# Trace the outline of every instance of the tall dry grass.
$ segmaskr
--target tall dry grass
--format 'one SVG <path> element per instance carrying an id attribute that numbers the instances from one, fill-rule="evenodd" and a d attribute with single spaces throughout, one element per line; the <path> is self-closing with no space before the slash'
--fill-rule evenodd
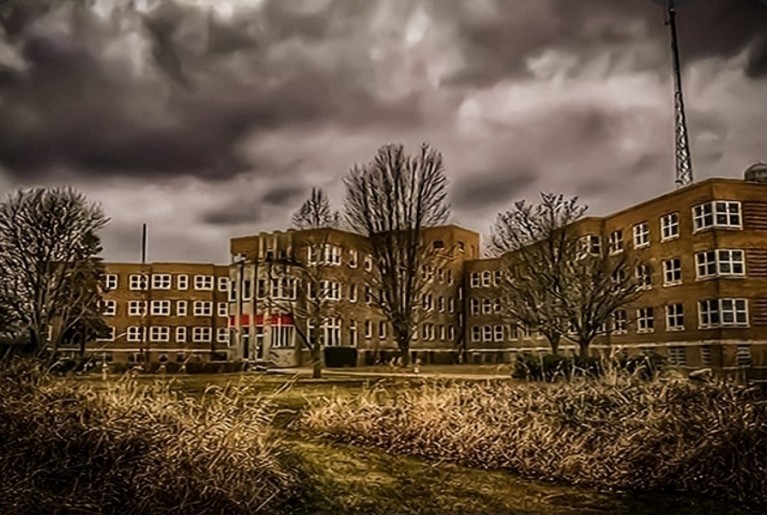
<path id="1" fill-rule="evenodd" d="M 636 381 L 626 377 L 613 377 L 608 380 L 583 380 L 557 384 L 470 383 L 437 383 L 394 391 L 373 387 L 358 397 L 313 401 L 299 421 L 303 430 L 341 442 L 376 447 L 395 453 L 489 469 L 506 469 L 523 476 L 606 489 L 687 492 L 757 504 L 767 504 L 767 398 L 763 393 L 730 384 L 695 385 L 685 380 Z"/>
<path id="2" fill-rule="evenodd" d="M 282 445 L 270 427 L 271 417 L 265 398 L 235 387 L 209 390 L 201 400 L 178 396 L 166 386 L 141 386 L 128 379 L 99 389 L 69 380 L 48 377 L 28 365 L 16 365 L 0 371 L 0 505 L 4 513 L 250 513 L 279 510 L 298 480 L 284 463 Z"/>

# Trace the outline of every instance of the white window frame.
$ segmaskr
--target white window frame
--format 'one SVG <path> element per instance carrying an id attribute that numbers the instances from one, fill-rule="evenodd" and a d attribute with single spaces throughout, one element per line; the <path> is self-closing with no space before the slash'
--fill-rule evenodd
<path id="1" fill-rule="evenodd" d="M 472 272 L 470 276 L 470 285 L 472 288 L 476 288 L 480 287 L 480 274 L 477 272 Z"/>
<path id="2" fill-rule="evenodd" d="M 229 288 L 229 277 L 219 276 L 217 279 L 217 287 L 219 292 L 227 292 Z"/>
<path id="3" fill-rule="evenodd" d="M 696 280 L 703 280 L 718 277 L 746 277 L 746 255 L 744 250 L 740 249 L 716 249 L 697 252 L 695 256 Z M 723 267 L 729 267 L 730 271 L 726 273 L 722 271 Z M 740 268 L 740 272 L 733 272 L 734 268 Z M 734 258 L 739 255 L 739 259 Z"/>
<path id="4" fill-rule="evenodd" d="M 723 298 L 715 299 L 702 299 L 698 301 L 698 320 L 700 329 L 708 329 L 722 327 L 749 327 L 749 312 L 748 299 L 744 298 Z M 731 321 L 724 321 L 727 316 L 731 316 Z"/>
<path id="5" fill-rule="evenodd" d="M 109 333 L 106 337 L 102 337 L 96 338 L 96 341 L 105 342 L 110 342 L 115 340 L 116 334 L 116 328 L 112 326 L 107 326 L 108 331 Z"/>
<path id="6" fill-rule="evenodd" d="M 207 317 L 212 316 L 213 310 L 211 301 L 194 301 L 193 306 L 193 316 L 198 317 Z"/>
<path id="7" fill-rule="evenodd" d="M 635 272 L 635 276 L 639 284 L 637 290 L 647 290 L 652 289 L 653 285 L 652 280 L 652 267 L 648 264 L 642 264 L 636 265 Z"/>
<path id="8" fill-rule="evenodd" d="M 611 319 L 612 327 L 612 335 L 622 335 L 627 334 L 628 330 L 628 312 L 624 309 L 618 309 L 613 312 Z"/>
<path id="9" fill-rule="evenodd" d="M 113 291 L 117 289 L 119 282 L 119 278 L 118 274 L 109 273 L 105 275 L 105 289 L 108 291 Z"/>
<path id="10" fill-rule="evenodd" d="M 170 328 L 167 326 L 151 326 L 149 329 L 149 341 L 152 342 L 164 343 L 170 341 Z"/>
<path id="11" fill-rule="evenodd" d="M 378 326 L 379 340 L 385 340 L 387 337 L 387 328 L 386 321 L 382 320 L 378 322 Z"/>
<path id="12" fill-rule="evenodd" d="M 609 238 L 608 247 L 610 255 L 618 254 L 624 251 L 624 247 L 623 232 L 620 228 L 611 232 Z"/>
<path id="13" fill-rule="evenodd" d="M 229 343 L 229 332 L 227 328 L 225 327 L 221 327 L 216 330 L 217 336 L 217 343 Z"/>
<path id="14" fill-rule="evenodd" d="M 182 274 L 177 276 L 176 281 L 178 291 L 179 290 L 188 290 L 189 286 L 189 276 L 185 274 Z"/>
<path id="15" fill-rule="evenodd" d="M 684 316 L 684 307 L 682 303 L 666 304 L 666 331 L 684 331 L 685 327 Z"/>
<path id="16" fill-rule="evenodd" d="M 669 364 L 676 366 L 687 366 L 686 351 L 686 346 L 668 346 L 667 350 L 668 352 L 668 360 Z"/>
<path id="17" fill-rule="evenodd" d="M 129 274 L 129 289 L 132 291 L 143 291 L 147 289 L 148 283 L 148 279 L 147 274 Z"/>
<path id="18" fill-rule="evenodd" d="M 661 241 L 665 242 L 679 238 L 680 234 L 680 224 L 679 211 L 669 213 L 662 215 L 660 220 L 661 236 Z"/>
<path id="19" fill-rule="evenodd" d="M 228 303 L 224 302 L 219 302 L 218 301 L 217 306 L 218 317 L 227 318 L 228 318 L 229 314 L 229 308 Z"/>
<path id="20" fill-rule="evenodd" d="M 212 291 L 214 286 L 214 275 L 207 275 L 199 274 L 194 276 L 194 289 L 200 291 Z"/>
<path id="21" fill-rule="evenodd" d="M 637 309 L 637 334 L 647 334 L 655 332 L 654 315 L 654 307 L 643 307 Z"/>
<path id="22" fill-rule="evenodd" d="M 152 300 L 150 307 L 150 312 L 152 316 L 170 316 L 171 311 L 170 300 Z"/>
<path id="23" fill-rule="evenodd" d="M 494 341 L 497 342 L 503 342 L 505 339 L 505 335 L 504 326 L 499 324 L 498 324 L 494 326 Z"/>
<path id="24" fill-rule="evenodd" d="M 712 228 L 735 229 L 742 229 L 742 216 L 741 203 L 738 201 L 717 200 L 696 205 L 692 207 L 693 219 L 693 233 Z"/>
<path id="25" fill-rule="evenodd" d="M 185 300 L 179 300 L 177 301 L 176 302 L 176 315 L 180 317 L 182 317 L 187 316 L 188 312 L 188 302 Z"/>
<path id="26" fill-rule="evenodd" d="M 663 286 L 673 286 L 682 284 L 682 269 L 681 258 L 675 257 L 663 261 Z"/>
<path id="27" fill-rule="evenodd" d="M 152 290 L 170 290 L 172 282 L 171 278 L 171 274 L 152 274 L 151 278 Z"/>
<path id="28" fill-rule="evenodd" d="M 635 249 L 650 247 L 650 229 L 648 221 L 644 221 L 634 225 L 632 229 L 633 229 L 633 244 Z"/>
<path id="29" fill-rule="evenodd" d="M 117 312 L 117 302 L 114 300 L 103 300 L 102 303 L 102 316 L 116 316 Z"/>
<path id="30" fill-rule="evenodd" d="M 493 341 L 493 326 L 491 325 L 483 325 L 482 328 L 482 339 L 483 343 L 488 343 Z"/>
<path id="31" fill-rule="evenodd" d="M 128 302 L 128 316 L 134 317 L 139 316 L 145 316 L 147 313 L 147 302 L 139 300 L 132 300 Z"/>
<path id="32" fill-rule="evenodd" d="M 476 326 L 472 326 L 472 342 L 476 343 L 481 341 L 482 331 L 480 326 L 474 325 Z"/>
<path id="33" fill-rule="evenodd" d="M 211 327 L 207 326 L 194 326 L 192 329 L 192 341 L 195 343 L 201 343 L 210 342 L 212 337 L 212 332 Z"/>
<path id="34" fill-rule="evenodd" d="M 176 329 L 175 333 L 176 342 L 179 343 L 186 343 L 187 339 L 187 327 L 185 326 L 177 326 Z"/>
<path id="35" fill-rule="evenodd" d="M 128 326 L 126 334 L 126 338 L 127 342 L 135 343 L 138 342 L 142 342 L 144 338 L 143 339 L 144 332 L 144 328 L 140 326 Z"/>

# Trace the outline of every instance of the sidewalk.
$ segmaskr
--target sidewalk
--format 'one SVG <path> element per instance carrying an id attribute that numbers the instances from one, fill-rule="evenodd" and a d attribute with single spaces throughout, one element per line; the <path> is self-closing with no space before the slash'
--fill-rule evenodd
<path id="1" fill-rule="evenodd" d="M 459 371 L 454 373 L 446 372 L 421 372 L 417 373 L 409 371 L 405 371 L 399 372 L 395 370 L 388 372 L 373 370 L 356 369 L 352 368 L 346 369 L 331 369 L 323 368 L 322 373 L 323 378 L 332 377 L 389 378 L 441 379 L 450 379 L 471 380 L 475 381 L 484 380 L 512 380 L 510 374 L 481 374 L 463 373 Z M 268 370 L 268 374 L 276 374 L 292 376 L 311 377 L 312 373 L 312 368 L 273 368 Z"/>

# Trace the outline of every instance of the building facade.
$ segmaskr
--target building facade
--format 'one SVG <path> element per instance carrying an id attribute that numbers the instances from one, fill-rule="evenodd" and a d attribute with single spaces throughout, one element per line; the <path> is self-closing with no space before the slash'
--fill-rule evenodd
<path id="1" fill-rule="evenodd" d="M 358 364 L 373 363 L 382 352 L 397 349 L 389 323 L 372 301 L 364 279 L 372 270 L 366 237 L 335 229 L 266 232 L 230 240 L 230 265 L 175 263 L 108 263 L 104 313 L 113 335 L 106 340 L 89 343 L 88 350 L 109 360 L 130 361 L 187 359 L 265 361 L 282 367 L 308 363 L 306 339 L 311 324 L 307 309 L 313 297 L 304 272 L 312 266 L 321 265 L 322 277 L 317 280 L 328 299 L 320 332 L 324 346 L 356 348 Z M 680 367 L 693 368 L 712 367 L 726 372 L 747 369 L 767 371 L 767 183 L 761 180 L 707 179 L 605 217 L 589 217 L 578 222 L 578 230 L 590 243 L 615 254 L 624 253 L 641 264 L 633 272 L 644 281 L 640 298 L 615 313 L 614 326 L 591 344 L 595 352 L 658 352 Z M 460 356 L 475 362 L 509 362 L 520 352 L 548 352 L 548 343 L 532 328 L 516 326 L 505 320 L 497 286 L 505 279 L 502 259 L 481 259 L 479 234 L 451 225 L 426 229 L 423 243 L 434 246 L 444 258 L 439 266 L 421 271 L 431 283 L 419 302 L 422 313 L 411 344 L 412 358 L 425 362 L 452 362 Z M 561 348 L 569 350 L 566 338 Z"/>
<path id="2" fill-rule="evenodd" d="M 605 245 L 611 254 L 625 253 L 638 263 L 634 272 L 642 282 L 642 293 L 636 301 L 615 313 L 615 328 L 593 341 L 592 349 L 605 353 L 621 350 L 629 354 L 653 351 L 665 356 L 673 364 L 689 369 L 711 367 L 728 373 L 748 368 L 757 372 L 767 370 L 767 184 L 733 179 L 708 179 L 603 218 L 589 218 L 579 222 L 578 232 L 589 238 L 590 245 Z M 471 358 L 476 361 L 511 360 L 516 352 L 549 350 L 546 340 L 529 329 L 507 324 L 499 314 L 502 308 L 493 304 L 494 288 L 505 272 L 500 259 L 468 262 L 466 268 L 469 302 L 466 328 Z"/>
<path id="3" fill-rule="evenodd" d="M 106 263 L 103 314 L 111 334 L 107 337 L 91 343 L 88 349 L 94 356 L 105 361 L 134 362 L 155 361 L 162 362 L 169 361 L 184 362 L 188 360 L 230 360 L 228 325 L 228 311 L 229 267 L 225 265 L 178 263 Z"/>

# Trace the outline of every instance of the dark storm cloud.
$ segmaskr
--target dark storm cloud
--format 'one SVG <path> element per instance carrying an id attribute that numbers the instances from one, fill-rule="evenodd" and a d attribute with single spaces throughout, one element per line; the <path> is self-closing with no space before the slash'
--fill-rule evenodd
<path id="1" fill-rule="evenodd" d="M 528 60 L 552 49 L 560 49 L 584 56 L 615 47 L 642 43 L 648 40 L 666 41 L 668 37 L 664 9 L 646 0 L 520 0 L 513 2 L 489 2 L 495 9 L 487 15 L 476 15 L 476 4 L 470 0 L 465 0 L 459 4 L 448 4 L 444 17 L 457 20 L 458 33 L 464 53 L 473 58 L 451 79 L 460 84 L 486 85 L 506 78 L 530 75 Z M 757 44 L 756 39 L 763 35 L 767 24 L 767 6 L 754 0 L 703 0 L 677 10 L 681 52 L 688 62 L 712 56 L 728 58 L 746 50 L 752 63 L 763 63 L 767 51 L 766 44 Z M 654 68 L 660 63 L 654 59 L 632 64 L 637 69 Z M 746 70 L 754 76 L 764 72 L 758 64 Z M 666 54 L 658 54 L 657 59 L 667 60 Z"/>
<path id="2" fill-rule="evenodd" d="M 255 201 L 249 202 L 240 202 L 232 203 L 215 208 L 203 213 L 200 219 L 203 223 L 212 225 L 227 226 L 245 224 L 256 224 L 263 221 L 263 217 L 260 202 Z"/>
<path id="3" fill-rule="evenodd" d="M 535 182 L 540 172 L 528 166 L 520 165 L 497 170 L 483 172 L 464 179 L 454 186 L 452 204 L 459 209 L 478 209 L 497 208 L 507 205 Z"/>
<path id="4" fill-rule="evenodd" d="M 261 199 L 264 203 L 272 205 L 289 207 L 299 201 L 305 190 L 303 187 L 297 186 L 281 186 L 272 189 L 264 194 Z"/>
<path id="5" fill-rule="evenodd" d="M 417 122 L 420 100 L 415 94 L 397 100 L 380 100 L 354 80 L 346 81 L 341 73 L 307 63 L 269 60 L 268 47 L 287 37 L 320 37 L 324 29 L 310 27 L 330 23 L 319 16 L 286 16 L 282 23 L 268 23 L 269 32 L 259 31 L 253 22 L 233 21 L 228 24 L 195 8 L 168 1 L 149 13 L 139 13 L 126 9 L 115 11 L 109 20 L 100 20 L 81 2 L 71 1 L 72 12 L 26 10 L 15 3 L 6 14 L 7 40 L 20 51 L 25 67 L 4 69 L 0 75 L 0 161 L 15 177 L 26 180 L 45 177 L 61 169 L 74 169 L 85 175 L 127 175 L 152 178 L 192 175 L 202 178 L 224 180 L 247 170 L 259 170 L 259 163 L 244 159 L 240 147 L 243 140 L 264 131 L 323 122 L 358 127 L 373 123 L 399 125 Z M 143 74 L 136 77 L 128 59 L 107 56 L 102 49 L 126 34 L 114 30 L 119 17 L 136 21 L 135 32 L 152 50 L 142 57 Z M 35 18 L 54 17 L 68 25 L 69 34 L 39 35 L 30 22 Z M 267 21 L 276 20 L 279 9 L 270 6 L 263 14 Z M 232 51 L 244 60 L 239 68 L 231 66 Z M 297 30 L 284 28 L 298 19 Z"/>

